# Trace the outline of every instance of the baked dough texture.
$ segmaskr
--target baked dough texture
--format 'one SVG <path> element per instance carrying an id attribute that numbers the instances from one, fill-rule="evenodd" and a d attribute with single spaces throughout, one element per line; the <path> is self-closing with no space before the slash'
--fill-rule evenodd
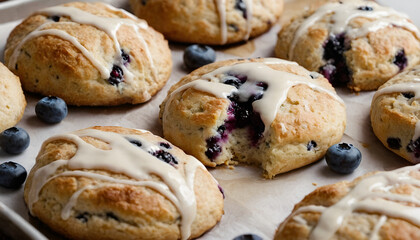
<path id="1" fill-rule="evenodd" d="M 92 127 L 64 135 L 56 136 L 44 142 L 25 185 L 24 196 L 31 213 L 57 232 L 72 239 L 185 239 L 196 238 L 211 228 L 221 219 L 223 212 L 223 196 L 215 180 L 200 162 L 165 140 L 149 132 L 119 127 Z M 186 179 L 192 180 L 193 192 L 195 196 L 195 217 L 190 226 L 190 236 L 181 236 L 181 228 L 184 219 L 185 205 L 176 193 L 189 193 L 187 186 L 181 184 L 178 188 L 171 188 L 177 184 L 166 179 L 176 179 L 177 174 Z M 128 156 L 134 160 L 132 169 L 136 168 L 135 174 L 147 173 L 147 179 L 134 178 L 120 171 Z M 149 159 L 124 153 L 136 151 L 143 147 L 153 164 L 137 170 L 137 161 L 141 164 Z M 108 168 L 104 159 L 97 159 L 102 152 L 109 155 L 112 150 L 123 154 L 112 160 L 112 169 Z M 104 164 L 96 168 L 85 168 L 75 167 L 75 158 L 81 158 L 87 166 L 95 162 Z M 176 174 L 169 176 L 169 171 L 162 175 L 159 169 L 163 167 L 172 168 Z M 112 136 L 111 141 L 100 136 Z M 186 176 L 193 172 L 192 179 Z M 100 154 L 90 155 L 93 151 Z"/>
<path id="2" fill-rule="evenodd" d="M 244 163 L 262 166 L 265 178 L 272 178 L 277 174 L 289 171 L 311 163 L 323 157 L 327 149 L 332 145 L 339 142 L 345 129 L 346 121 L 346 113 L 344 104 L 338 100 L 334 90 L 327 80 L 317 73 L 308 71 L 295 63 L 277 59 L 250 59 L 246 60 L 226 60 L 201 67 L 183 78 L 169 90 L 168 96 L 160 106 L 160 115 L 162 122 L 164 137 L 188 153 L 202 161 L 204 165 L 213 167 L 224 164 Z M 212 78 L 212 82 L 219 81 L 221 82 L 234 76 L 238 79 L 247 79 L 245 72 L 255 75 L 247 81 L 256 81 L 258 86 L 264 86 L 263 79 L 274 81 L 265 86 L 267 92 L 257 93 L 244 102 L 236 101 L 234 94 L 227 97 L 216 97 L 217 93 L 210 93 L 188 85 L 203 79 L 209 79 L 205 75 L 226 68 L 244 66 L 244 71 L 228 69 Z M 257 110 L 250 103 L 251 99 L 259 99 L 254 96 L 262 96 L 261 101 L 267 101 L 265 97 L 270 95 L 269 91 L 273 91 L 275 95 L 285 94 L 283 103 L 273 109 L 273 121 L 264 125 Z M 319 91 L 306 84 L 296 84 L 287 90 L 275 87 L 277 83 L 285 82 L 294 78 L 299 78 L 305 83 L 311 81 L 316 85 L 331 92 Z M 257 88 L 250 84 L 248 90 Z M 259 110 L 264 111 L 264 106 Z M 270 100 L 267 103 L 271 106 Z M 219 83 L 219 85 L 229 86 Z"/>
<path id="3" fill-rule="evenodd" d="M 147 23 L 124 11 L 102 3 L 90 3 L 75 2 L 40 10 L 27 18 L 12 31 L 7 41 L 5 52 L 5 65 L 20 77 L 24 90 L 41 94 L 61 97 L 70 105 L 100 106 L 117 105 L 128 103 L 133 104 L 146 102 L 163 87 L 170 75 L 172 66 L 171 53 L 167 42 L 162 35 L 147 25 Z"/>
<path id="4" fill-rule="evenodd" d="M 406 68 L 410 68 L 418 63 L 420 59 L 420 46 L 418 30 L 406 16 L 392 9 L 383 7 L 371 1 L 345 0 L 337 3 L 328 3 L 317 9 L 312 8 L 304 14 L 298 14 L 282 28 L 278 35 L 278 39 L 275 49 L 275 55 L 280 58 L 296 61 L 308 70 L 320 72 L 331 81 L 333 85 L 345 85 L 354 91 L 375 90 L 388 80 Z M 348 12 L 353 11 L 347 22 L 343 20 L 346 12 L 337 12 L 347 5 Z M 328 11 L 324 11 L 327 6 L 331 6 Z M 344 22 L 348 24 L 340 26 Z M 381 14 L 386 17 L 380 18 Z"/>
<path id="5" fill-rule="evenodd" d="M 130 0 L 132 11 L 141 18 L 146 19 L 148 23 L 160 32 L 164 34 L 166 38 L 172 41 L 203 44 L 220 45 L 239 42 L 254 37 L 258 36 L 269 30 L 279 17 L 283 11 L 283 0 L 228 0 L 226 1 L 218 0 Z"/>
<path id="6" fill-rule="evenodd" d="M 26 106 L 26 102 L 25 97 L 22 90 L 19 78 L 15 75 L 6 67 L 0 62 L 0 132 L 14 126 L 19 122 L 23 115 Z"/>
<path id="7" fill-rule="evenodd" d="M 385 147 L 409 161 L 413 163 L 420 163 L 420 141 L 419 137 L 420 125 L 418 125 L 420 118 L 420 97 L 416 88 L 420 89 L 420 66 L 416 66 L 397 75 L 380 87 L 372 101 L 371 106 L 371 124 L 375 134 Z"/>
<path id="8" fill-rule="evenodd" d="M 293 211 L 280 225 L 276 232 L 274 239 L 279 240 L 331 239 L 338 240 L 366 240 L 370 239 L 387 240 L 391 239 L 406 240 L 413 240 L 420 239 L 420 216 L 418 216 L 420 195 L 420 175 L 419 166 L 400 168 L 390 172 L 381 172 L 369 173 L 350 182 L 345 181 L 317 188 L 294 207 Z"/>

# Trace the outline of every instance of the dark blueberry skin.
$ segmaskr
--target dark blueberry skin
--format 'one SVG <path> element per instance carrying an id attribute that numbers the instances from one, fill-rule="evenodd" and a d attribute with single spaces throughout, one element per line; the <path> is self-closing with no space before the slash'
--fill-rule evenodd
<path id="1" fill-rule="evenodd" d="M 167 149 L 171 149 L 172 148 L 170 144 L 166 142 L 162 142 L 158 144 L 160 145 L 159 146 L 163 147 Z"/>
<path id="2" fill-rule="evenodd" d="M 29 145 L 30 141 L 30 139 L 29 135 L 23 128 L 17 127 L 13 127 L 3 131 L 0 135 L 0 147 L 6 152 L 10 154 L 19 154 L 26 150 Z"/>
<path id="3" fill-rule="evenodd" d="M 134 145 L 138 147 L 141 147 L 142 145 L 142 143 L 140 141 L 132 139 L 129 139 L 127 138 L 128 141 Z"/>
<path id="4" fill-rule="evenodd" d="M 224 84 L 232 85 L 233 86 L 239 89 L 239 87 L 245 82 L 243 81 L 238 78 L 237 77 L 228 75 L 229 76 L 224 77 L 222 80 Z"/>
<path id="5" fill-rule="evenodd" d="M 112 72 L 111 70 L 110 76 L 108 80 L 108 84 L 109 83 L 112 85 L 117 85 L 122 82 L 124 81 L 124 73 L 122 69 L 118 66 L 117 65 L 113 65 Z"/>
<path id="6" fill-rule="evenodd" d="M 395 138 L 389 137 L 387 140 L 388 147 L 392 149 L 399 150 L 401 147 L 401 139 L 399 138 Z"/>
<path id="7" fill-rule="evenodd" d="M 45 122 L 50 123 L 58 123 L 62 121 L 67 115 L 68 113 L 68 109 L 66 104 L 64 100 L 58 97 L 44 97 L 36 104 L 35 111 L 38 118 Z"/>
<path id="8" fill-rule="evenodd" d="M 357 8 L 358 10 L 365 11 L 373 11 L 373 8 L 369 6 L 361 6 Z"/>
<path id="9" fill-rule="evenodd" d="M 130 55 L 123 50 L 121 48 L 121 55 L 123 62 L 124 65 L 126 65 L 131 62 Z"/>
<path id="10" fill-rule="evenodd" d="M 208 46 L 193 44 L 195 45 L 191 45 L 185 49 L 183 56 L 184 65 L 185 65 L 187 69 L 191 71 L 196 69 L 207 64 L 212 63 L 216 60 L 216 54 L 214 50 L 210 47 Z"/>
<path id="11" fill-rule="evenodd" d="M 410 99 L 414 97 L 416 95 L 412 92 L 407 92 L 405 93 L 401 93 L 405 98 Z"/>
<path id="12" fill-rule="evenodd" d="M 255 234 L 244 234 L 239 236 L 238 236 L 233 239 L 234 240 L 264 240 L 261 237 Z"/>
<path id="13" fill-rule="evenodd" d="M 0 165 L 0 186 L 7 188 L 15 189 L 20 187 L 24 182 L 26 180 L 27 174 L 27 173 L 24 167 L 17 163 L 13 162 L 6 162 L 1 164 Z"/>
<path id="14" fill-rule="evenodd" d="M 420 138 L 416 139 L 415 141 L 411 140 L 410 141 L 406 148 L 407 152 L 414 153 L 414 155 L 416 158 L 420 158 Z"/>
<path id="15" fill-rule="evenodd" d="M 241 11 L 244 18 L 247 19 L 248 15 L 247 17 L 247 7 L 245 2 L 243 1 L 245 0 L 236 0 L 235 5 L 235 9 L 239 10 L 240 11 Z"/>
<path id="16" fill-rule="evenodd" d="M 152 153 L 151 154 L 161 160 L 169 164 L 174 165 L 178 164 L 178 162 L 173 156 L 173 155 L 163 150 L 158 150 Z"/>
<path id="17" fill-rule="evenodd" d="M 55 22 L 59 22 L 61 17 L 56 15 L 50 17 L 49 18 Z"/>
<path id="18" fill-rule="evenodd" d="M 307 151 L 309 151 L 314 150 L 317 146 L 317 145 L 316 141 L 312 140 L 308 142 L 307 147 Z"/>
<path id="19" fill-rule="evenodd" d="M 336 35 L 330 36 L 324 44 L 324 52 L 323 59 L 327 61 L 327 64 L 323 66 L 318 71 L 325 76 L 329 80 L 332 85 L 337 86 L 344 85 L 350 81 L 350 72 L 345 61 L 343 54 L 348 48 L 346 41 L 346 38 L 344 34 L 340 34 Z"/>
<path id="20" fill-rule="evenodd" d="M 325 158 L 329 168 L 335 172 L 342 174 L 348 174 L 353 172 L 360 164 L 362 156 L 360 150 L 355 147 L 351 144 L 344 143 L 340 143 L 332 146 L 327 150 Z"/>
<path id="21" fill-rule="evenodd" d="M 220 139 L 219 137 L 214 137 L 216 136 L 209 138 L 206 141 L 207 145 L 207 149 L 205 153 L 206 156 L 211 160 L 213 160 L 217 158 L 221 152 L 222 150 L 221 146 L 219 145 Z"/>
<path id="22" fill-rule="evenodd" d="M 406 68 L 408 64 L 408 60 L 405 54 L 405 50 L 404 49 L 400 49 L 396 54 L 394 58 L 393 63 L 399 67 L 399 70 L 400 72 Z"/>

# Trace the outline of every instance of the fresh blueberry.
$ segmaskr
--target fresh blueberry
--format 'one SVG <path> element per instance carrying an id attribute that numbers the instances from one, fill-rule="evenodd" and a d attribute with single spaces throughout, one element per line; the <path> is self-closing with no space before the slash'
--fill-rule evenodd
<path id="1" fill-rule="evenodd" d="M 360 151 L 355 147 L 351 144 L 344 143 L 340 143 L 332 146 L 327 150 L 325 158 L 328 165 L 330 169 L 338 173 L 347 174 L 353 172 L 359 165 L 361 161 L 362 156 Z"/>
<path id="2" fill-rule="evenodd" d="M 37 117 L 45 122 L 50 123 L 58 123 L 62 121 L 67 115 L 68 113 L 68 109 L 66 104 L 64 100 L 58 97 L 55 97 L 51 96 L 49 97 L 45 97 L 40 100 L 36 105 L 35 110 Z"/>
<path id="3" fill-rule="evenodd" d="M 110 72 L 110 76 L 108 80 L 108 83 L 112 85 L 117 85 L 122 82 L 124 81 L 124 73 L 122 69 L 118 66 L 117 65 L 113 65 L 112 71 Z"/>
<path id="4" fill-rule="evenodd" d="M 234 240 L 261 240 L 263 239 L 259 236 L 255 234 L 245 234 L 238 236 L 233 239 Z"/>
<path id="5" fill-rule="evenodd" d="M 398 66 L 400 71 L 402 71 L 408 64 L 408 60 L 406 56 L 405 51 L 404 49 L 400 49 L 396 54 L 393 60 L 393 63 Z"/>
<path id="6" fill-rule="evenodd" d="M 24 167 L 17 163 L 13 162 L 7 162 L 0 164 L 0 186 L 7 188 L 18 188 L 22 185 L 25 180 L 27 176 L 27 173 Z"/>
<path id="7" fill-rule="evenodd" d="M 387 143 L 389 148 L 397 150 L 401 148 L 401 139 L 399 138 L 394 138 L 390 137 L 388 138 L 387 139 Z"/>
<path id="8" fill-rule="evenodd" d="M 17 154 L 21 153 L 28 147 L 30 142 L 30 138 L 28 134 L 23 128 L 17 127 L 13 127 L 3 131 L 0 135 L 0 147 L 6 152 L 10 154 Z"/>
<path id="9" fill-rule="evenodd" d="M 194 44 L 195 45 L 191 45 L 185 49 L 183 57 L 184 63 L 187 68 L 187 69 L 191 71 L 196 69 L 207 64 L 212 63 L 214 62 L 216 58 L 216 54 L 215 52 L 211 47 L 207 46 Z"/>

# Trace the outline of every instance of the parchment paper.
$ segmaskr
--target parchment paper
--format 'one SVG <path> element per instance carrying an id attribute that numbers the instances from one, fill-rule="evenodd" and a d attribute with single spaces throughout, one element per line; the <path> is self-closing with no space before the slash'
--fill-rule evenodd
<path id="1" fill-rule="evenodd" d="M 343 140 L 354 145 L 360 149 L 363 157 L 361 165 L 354 173 L 347 175 L 338 175 L 329 170 L 324 159 L 303 168 L 278 176 L 271 180 L 261 178 L 261 168 L 246 166 L 237 166 L 232 169 L 225 167 L 219 167 L 210 171 L 224 189 L 226 194 L 225 205 L 225 213 L 220 223 L 204 235 L 200 239 L 231 239 L 236 236 L 245 233 L 255 233 L 266 239 L 272 239 L 276 229 L 280 222 L 285 219 L 297 202 L 318 186 L 333 183 L 344 180 L 351 180 L 367 172 L 377 170 L 389 170 L 408 165 L 408 162 L 389 151 L 379 142 L 371 130 L 369 117 L 370 103 L 374 92 L 364 92 L 355 94 L 346 89 L 338 89 L 339 94 L 345 102 L 347 107 L 347 126 Z M 34 110 L 35 104 L 42 96 L 30 94 L 26 94 L 28 104 L 23 118 L 18 126 L 25 128 L 31 136 L 31 142 L 29 147 L 23 154 L 12 156 L 0 151 L 0 163 L 7 161 L 14 161 L 23 165 L 29 172 L 34 163 L 42 142 L 52 135 L 71 131 L 96 125 L 114 125 L 148 130 L 162 136 L 161 126 L 158 120 L 159 105 L 165 97 L 170 86 L 177 82 L 180 78 L 188 73 L 184 68 L 182 62 L 183 49 L 188 45 L 171 44 L 174 64 L 172 75 L 166 86 L 147 103 L 133 106 L 127 105 L 116 107 L 70 107 L 68 116 L 63 122 L 53 125 L 46 124 L 37 119 Z M 0 59 L 3 63 L 3 53 L 6 40 L 10 32 L 20 21 L 15 19 L 20 19 L 39 8 L 57 4 L 68 1 L 55 1 L 49 0 L 27 1 L 10 1 L 0 4 Z M 247 43 L 217 49 L 217 60 L 242 57 L 272 57 L 277 34 L 281 26 L 277 25 L 267 33 Z M 10 190 L 0 187 L 0 200 L 37 227 L 49 237 L 58 238 L 50 230 L 37 220 L 29 216 L 27 208 L 23 200 L 23 188 L 16 190 Z M 416 10 L 420 5 L 416 0 L 401 0 L 397 2 L 390 0 L 383 0 L 382 3 L 404 10 L 413 17 L 415 23 L 420 26 L 420 17 L 416 15 Z M 308 4 L 313 4 L 315 0 L 291 0 L 286 3 L 284 15 L 280 22 L 284 22 L 297 11 L 301 11 Z M 110 1 L 114 6 L 127 8 L 128 0 Z"/>

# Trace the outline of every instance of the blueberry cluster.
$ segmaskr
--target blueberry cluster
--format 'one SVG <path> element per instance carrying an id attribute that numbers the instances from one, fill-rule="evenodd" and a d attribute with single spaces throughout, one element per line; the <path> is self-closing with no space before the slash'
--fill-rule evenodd
<path id="1" fill-rule="evenodd" d="M 327 62 L 326 65 L 322 66 L 319 71 L 322 74 L 329 80 L 332 85 L 337 86 L 345 84 L 350 81 L 350 72 L 348 68 L 343 54 L 349 47 L 346 42 L 346 38 L 344 33 L 336 35 L 330 36 L 324 44 L 324 52 L 323 59 Z"/>
<path id="2" fill-rule="evenodd" d="M 240 92 L 241 87 L 247 82 L 248 78 L 247 76 L 240 74 L 229 74 L 222 79 L 223 83 L 233 86 L 239 90 L 228 97 L 231 103 L 228 109 L 228 116 L 223 125 L 219 126 L 217 130 L 217 135 L 211 137 L 206 140 L 207 148 L 205 154 L 210 160 L 214 160 L 221 153 L 222 149 L 221 144 L 227 140 L 229 133 L 238 128 L 248 128 L 250 140 L 253 145 L 256 145 L 263 135 L 265 128 L 265 126 L 261 119 L 260 114 L 253 110 L 252 103 L 262 98 L 265 90 L 266 92 L 268 85 L 264 82 L 255 82 L 255 92 L 251 93 L 252 94 Z"/>
<path id="3" fill-rule="evenodd" d="M 124 73 L 122 69 L 118 64 L 114 64 L 110 73 L 110 77 L 108 79 L 108 83 L 112 85 L 119 86 L 117 85 L 124 81 Z M 122 49 L 121 48 L 121 53 L 122 63 L 124 66 L 128 65 L 131 61 L 130 55 L 127 53 Z"/>
<path id="4" fill-rule="evenodd" d="M 408 60 L 406 56 L 405 51 L 404 49 L 400 49 L 396 54 L 393 60 L 393 63 L 399 67 L 400 72 L 406 68 L 408 64 Z"/>

